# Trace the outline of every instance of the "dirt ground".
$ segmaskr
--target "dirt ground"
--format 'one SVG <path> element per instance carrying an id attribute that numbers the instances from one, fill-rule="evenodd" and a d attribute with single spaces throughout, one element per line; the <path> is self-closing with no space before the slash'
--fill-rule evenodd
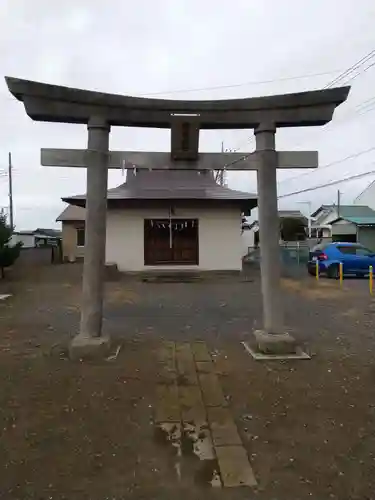
<path id="1" fill-rule="evenodd" d="M 12 297 L 0 303 L 0 465 L 0 499 L 86 499 L 96 500 L 129 498 L 234 499 L 375 499 L 375 335 L 374 326 L 375 300 L 369 295 L 366 282 L 348 281 L 341 290 L 337 281 L 283 279 L 286 325 L 312 357 L 310 361 L 254 361 L 240 342 L 250 339 L 252 331 L 261 326 L 261 298 L 258 272 L 250 272 L 248 281 L 229 279 L 194 283 L 145 283 L 127 280 L 107 282 L 104 327 L 121 349 L 116 360 L 96 362 L 70 362 L 66 356 L 66 345 L 78 329 L 81 269 L 77 264 L 41 267 L 14 275 L 0 285 L 0 293 L 13 293 Z M 188 469 L 176 474 L 175 450 L 157 436 L 154 424 L 159 372 L 158 352 L 166 341 L 179 345 L 203 341 L 208 347 L 221 388 L 257 482 L 257 487 L 212 487 L 205 476 L 197 477 Z"/>

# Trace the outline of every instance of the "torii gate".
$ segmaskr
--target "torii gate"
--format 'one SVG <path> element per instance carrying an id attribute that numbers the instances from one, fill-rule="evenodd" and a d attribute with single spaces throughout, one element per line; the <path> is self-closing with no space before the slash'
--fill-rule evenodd
<path id="1" fill-rule="evenodd" d="M 108 168 L 126 168 L 219 170 L 228 165 L 227 170 L 257 170 L 261 263 L 261 279 L 263 303 L 263 330 L 256 332 L 257 348 L 266 353 L 294 353 L 296 346 L 294 340 L 284 329 L 280 284 L 279 234 L 276 168 L 313 168 L 318 166 L 318 152 L 277 152 L 275 148 L 275 134 L 278 127 L 320 126 L 330 122 L 336 107 L 346 100 L 351 87 L 344 87 L 299 93 L 242 99 L 199 101 L 170 100 L 130 97 L 77 89 L 6 77 L 6 82 L 11 93 L 24 104 L 26 112 L 34 120 L 88 125 L 88 146 L 86 150 L 41 149 L 41 165 L 64 167 L 87 167 L 87 186 L 85 250 L 80 330 L 71 343 L 71 353 L 74 357 L 103 352 L 109 348 L 109 338 L 102 336 L 102 315 L 104 280 Z M 171 153 L 122 151 L 109 151 L 109 135 L 111 126 L 171 128 Z M 242 161 L 244 153 L 199 153 L 199 129 L 243 129 L 254 128 L 257 150 Z"/>

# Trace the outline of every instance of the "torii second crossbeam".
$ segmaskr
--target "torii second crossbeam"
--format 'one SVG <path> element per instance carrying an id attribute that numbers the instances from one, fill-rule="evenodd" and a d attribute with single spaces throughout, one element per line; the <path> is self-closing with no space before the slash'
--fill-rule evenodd
<path id="1" fill-rule="evenodd" d="M 177 169 L 188 170 L 192 169 L 201 170 L 222 170 L 235 171 L 258 170 L 261 164 L 259 152 L 245 153 L 200 153 L 197 162 L 185 161 L 171 161 L 170 153 L 164 152 L 113 151 L 108 152 L 108 168 L 115 169 L 131 169 L 136 168 L 154 170 L 168 170 Z M 42 148 L 41 153 L 41 166 L 88 168 L 91 164 L 90 156 L 96 152 L 82 149 L 50 149 Z M 277 153 L 277 168 L 287 169 L 302 168 L 318 168 L 318 151 L 281 151 Z"/>

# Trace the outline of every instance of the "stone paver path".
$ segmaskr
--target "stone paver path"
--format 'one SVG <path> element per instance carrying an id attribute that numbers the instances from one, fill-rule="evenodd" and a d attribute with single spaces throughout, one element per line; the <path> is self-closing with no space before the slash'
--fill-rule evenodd
<path id="1" fill-rule="evenodd" d="M 156 434 L 175 449 L 175 469 L 179 480 L 185 473 L 193 474 L 196 481 L 202 481 L 216 487 L 254 486 L 257 484 L 245 449 L 243 445 L 220 384 L 218 368 L 212 358 L 205 342 L 163 342 L 158 352 L 158 378 L 155 411 Z M 193 467 L 183 466 L 193 456 L 197 457 Z"/>

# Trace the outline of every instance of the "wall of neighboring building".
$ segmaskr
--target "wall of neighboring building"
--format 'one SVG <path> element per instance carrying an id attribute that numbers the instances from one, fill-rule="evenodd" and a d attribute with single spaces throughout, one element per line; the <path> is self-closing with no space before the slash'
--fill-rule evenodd
<path id="1" fill-rule="evenodd" d="M 23 248 L 34 248 L 35 246 L 35 236 L 32 234 L 19 234 L 15 233 L 11 236 L 10 243 L 12 245 L 14 245 L 20 242 L 23 244 Z"/>
<path id="2" fill-rule="evenodd" d="M 189 208 L 181 206 L 176 206 L 173 218 L 199 218 L 199 266 L 144 266 L 144 219 L 164 219 L 169 217 L 168 207 L 159 209 L 137 209 L 109 210 L 107 217 L 107 229 L 106 260 L 107 264 L 116 263 L 120 271 L 127 271 L 134 272 L 154 269 L 159 270 L 168 269 L 179 270 L 183 269 L 194 270 L 240 270 L 242 265 L 241 214 L 238 208 Z"/>
<path id="3" fill-rule="evenodd" d="M 358 230 L 358 242 L 360 243 L 367 248 L 375 252 L 375 227 L 359 227 Z"/>
<path id="4" fill-rule="evenodd" d="M 332 236 L 339 235 L 353 235 L 357 234 L 357 226 L 354 224 L 344 220 L 340 220 L 332 224 Z"/>
<path id="5" fill-rule="evenodd" d="M 84 246 L 77 246 L 77 229 L 84 228 L 84 223 L 80 221 L 79 222 L 69 221 L 63 221 L 62 224 L 62 244 L 63 260 L 70 262 L 74 262 L 78 259 L 83 258 L 84 254 Z"/>
<path id="6" fill-rule="evenodd" d="M 249 250 L 249 248 L 253 248 L 255 245 L 255 228 L 251 228 L 249 229 L 244 229 L 241 235 L 242 249 L 242 256 L 244 256 L 248 254 Z M 257 227 L 256 227 L 257 230 L 259 228 Z"/>

